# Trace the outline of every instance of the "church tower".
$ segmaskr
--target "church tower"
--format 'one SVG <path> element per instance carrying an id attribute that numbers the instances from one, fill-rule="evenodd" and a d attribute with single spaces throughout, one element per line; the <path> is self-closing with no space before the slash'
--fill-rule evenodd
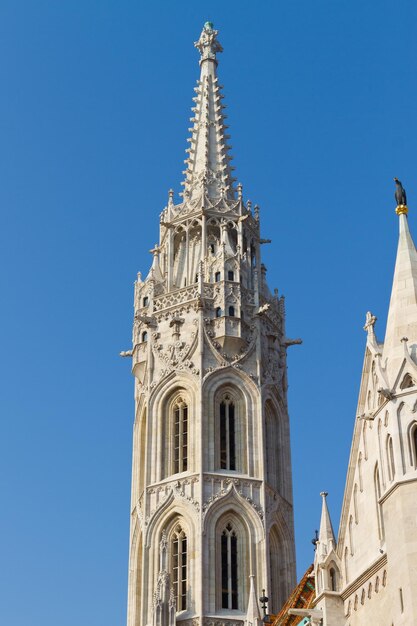
<path id="1" fill-rule="evenodd" d="M 287 404 L 286 348 L 294 342 L 285 337 L 284 299 L 268 290 L 265 267 L 261 261 L 261 237 L 259 208 L 244 200 L 241 185 L 235 186 L 220 86 L 217 75 L 218 55 L 222 50 L 212 23 L 206 23 L 196 46 L 200 54 L 200 77 L 196 85 L 181 203 L 176 203 L 172 190 L 159 220 L 159 242 L 154 246 L 152 267 L 143 281 L 139 273 L 134 296 L 133 350 L 121 355 L 132 357 L 135 391 L 128 609 L 128 626 L 231 626 L 260 624 L 257 599 L 264 588 L 270 599 L 269 612 L 278 611 L 295 582 L 295 566 L 289 422 Z"/>
<path id="2" fill-rule="evenodd" d="M 397 213 L 399 220 L 399 240 L 384 343 L 378 341 L 375 331 L 376 317 L 368 311 L 364 328 L 367 336 L 360 392 L 337 544 L 333 535 L 324 494 L 321 527 L 317 545 L 315 561 L 317 608 L 322 611 L 323 626 L 361 626 L 365 624 L 377 624 L 381 626 L 410 626 L 417 623 L 417 315 L 417 252 L 409 230 L 405 192 L 397 179 Z"/>

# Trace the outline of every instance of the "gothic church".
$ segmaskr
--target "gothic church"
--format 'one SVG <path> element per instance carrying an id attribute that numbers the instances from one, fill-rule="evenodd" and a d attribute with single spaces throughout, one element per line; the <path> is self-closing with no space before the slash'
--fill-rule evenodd
<path id="1" fill-rule="evenodd" d="M 134 297 L 133 349 L 121 354 L 132 357 L 135 391 L 128 603 L 128 626 L 260 626 L 259 590 L 266 589 L 269 615 L 278 614 L 296 583 L 286 359 L 287 347 L 300 341 L 286 337 L 284 299 L 268 288 L 261 252 L 262 240 L 259 209 L 244 199 L 242 187 L 234 178 L 217 67 L 221 48 L 214 25 L 206 22 L 196 46 L 200 55 L 200 77 L 196 85 L 181 203 L 176 203 L 172 190 L 160 216 L 159 239 L 153 250 L 153 263 L 145 280 L 138 274 Z M 376 623 L 388 626 L 417 623 L 417 596 L 415 585 L 417 566 L 417 425 L 416 360 L 417 328 L 417 254 L 407 226 L 406 206 L 401 204 L 399 248 L 385 344 L 378 343 L 374 330 L 375 316 L 368 315 L 366 326 L 368 336 L 360 397 L 339 536 L 335 539 L 323 493 L 323 512 L 315 559 L 316 598 L 305 609 L 289 608 L 280 624 L 312 623 L 336 626 Z"/>

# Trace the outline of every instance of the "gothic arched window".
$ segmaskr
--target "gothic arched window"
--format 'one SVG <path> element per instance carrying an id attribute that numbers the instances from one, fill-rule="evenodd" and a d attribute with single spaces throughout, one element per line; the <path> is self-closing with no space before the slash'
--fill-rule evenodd
<path id="1" fill-rule="evenodd" d="M 393 441 L 391 436 L 389 436 L 387 440 L 387 458 L 388 470 L 389 480 L 393 482 L 395 475 L 395 464 L 394 460 Z"/>
<path id="2" fill-rule="evenodd" d="M 236 452 L 235 429 L 235 405 L 228 394 L 226 395 L 220 404 L 220 468 L 223 469 L 236 470 Z"/>
<path id="3" fill-rule="evenodd" d="M 329 577 L 330 587 L 331 591 L 337 591 L 337 576 L 336 571 L 334 567 L 331 567 L 329 571 Z"/>
<path id="4" fill-rule="evenodd" d="M 358 515 L 358 497 L 357 493 L 358 491 L 358 487 L 356 483 L 354 486 L 353 496 L 354 512 L 355 523 L 358 524 L 359 520 Z"/>
<path id="5" fill-rule="evenodd" d="M 383 540 L 384 536 L 384 527 L 383 520 L 382 507 L 380 503 L 381 493 L 380 475 L 379 474 L 378 464 L 376 464 L 374 473 L 374 477 L 375 497 L 377 514 L 378 528 L 378 532 L 380 540 Z"/>
<path id="6" fill-rule="evenodd" d="M 349 534 L 350 550 L 350 554 L 353 555 L 354 553 L 353 534 L 353 518 L 351 514 L 349 521 Z"/>
<path id="7" fill-rule="evenodd" d="M 221 601 L 221 607 L 224 609 L 238 609 L 238 538 L 235 530 L 229 521 L 221 534 L 221 582 L 222 586 Z"/>
<path id="8" fill-rule="evenodd" d="M 221 278 L 221 274 L 218 270 L 216 273 L 215 271 L 215 282 L 220 282 Z"/>
<path id="9" fill-rule="evenodd" d="M 234 306 L 229 306 L 229 316 L 234 317 L 235 315 L 235 310 Z"/>
<path id="10" fill-rule="evenodd" d="M 185 533 L 180 524 L 177 524 L 171 536 L 171 563 L 172 581 L 177 611 L 186 610 L 187 606 L 187 538 Z"/>
<path id="11" fill-rule="evenodd" d="M 185 471 L 188 469 L 188 407 L 186 403 L 182 398 L 178 398 L 173 407 L 173 447 L 174 451 L 173 458 L 173 474 Z"/>
<path id="12" fill-rule="evenodd" d="M 358 468 L 359 488 L 362 493 L 363 491 L 363 487 L 362 468 L 362 452 L 359 453 L 358 464 Z"/>
<path id="13" fill-rule="evenodd" d="M 143 343 L 147 342 L 148 338 L 148 333 L 145 331 L 144 331 L 141 338 Z"/>
<path id="14" fill-rule="evenodd" d="M 417 469 L 417 422 L 413 422 L 409 428 L 408 432 L 409 436 L 410 456 L 410 462 L 413 467 Z"/>
<path id="15" fill-rule="evenodd" d="M 218 318 L 222 316 L 222 311 L 220 307 L 217 307 L 215 310 L 215 314 L 216 318 Z"/>

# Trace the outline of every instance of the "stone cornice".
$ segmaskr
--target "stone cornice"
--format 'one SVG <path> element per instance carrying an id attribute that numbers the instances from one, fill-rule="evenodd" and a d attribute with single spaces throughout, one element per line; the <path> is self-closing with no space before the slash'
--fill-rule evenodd
<path id="1" fill-rule="evenodd" d="M 346 600 L 350 595 L 356 591 L 384 566 L 387 564 L 387 554 L 385 553 L 375 561 L 358 577 L 347 586 L 340 594 L 343 600 Z"/>
<path id="2" fill-rule="evenodd" d="M 379 500 L 379 503 L 382 504 L 393 494 L 393 492 L 403 485 L 408 484 L 415 482 L 417 482 L 417 477 L 416 477 L 408 479 L 402 480 L 399 482 L 397 482 L 388 489 Z"/>

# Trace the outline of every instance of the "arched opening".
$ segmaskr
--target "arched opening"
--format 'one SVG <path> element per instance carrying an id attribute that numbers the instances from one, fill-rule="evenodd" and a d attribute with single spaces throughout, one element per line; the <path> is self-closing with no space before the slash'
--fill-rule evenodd
<path id="1" fill-rule="evenodd" d="M 220 402 L 220 465 L 221 469 L 225 469 L 236 470 L 236 452 L 235 429 L 235 405 L 229 395 L 225 395 L 224 399 Z"/>
<path id="2" fill-rule="evenodd" d="M 144 343 L 148 341 L 148 335 L 147 331 L 143 331 L 142 334 L 141 339 L 142 343 Z"/>
<path id="3" fill-rule="evenodd" d="M 415 386 L 412 378 L 407 372 L 404 377 L 400 385 L 401 390 Z"/>
<path id="4" fill-rule="evenodd" d="M 218 271 L 216 272 L 215 273 L 215 282 L 220 282 L 221 278 L 221 273 L 222 272 Z"/>
<path id="5" fill-rule="evenodd" d="M 215 314 L 216 318 L 220 318 L 222 316 L 222 312 L 221 307 L 217 307 L 215 310 Z"/>
<path id="6" fill-rule="evenodd" d="M 233 385 L 223 385 L 217 391 L 214 396 L 214 409 L 213 440 L 215 445 L 212 457 L 214 464 L 213 470 L 224 470 L 246 472 L 247 468 L 248 449 L 246 435 L 246 405 L 241 392 Z"/>
<path id="7" fill-rule="evenodd" d="M 348 559 L 349 557 L 348 548 L 346 545 L 344 553 L 344 559 L 345 579 L 345 585 L 347 585 L 349 581 Z"/>
<path id="8" fill-rule="evenodd" d="M 395 477 L 395 465 L 394 458 L 393 441 L 391 436 L 388 436 L 387 441 L 386 449 L 387 457 L 388 472 L 389 480 L 393 481 Z"/>
<path id="9" fill-rule="evenodd" d="M 337 575 L 335 567 L 331 567 L 329 571 L 329 582 L 330 590 L 333 591 L 337 591 Z"/>
<path id="10" fill-rule="evenodd" d="M 358 497 L 357 493 L 358 491 L 358 487 L 356 483 L 354 486 L 353 496 L 354 508 L 354 512 L 355 522 L 357 525 L 359 520 L 358 515 Z"/>
<path id="11" fill-rule="evenodd" d="M 177 523 L 174 528 L 171 535 L 170 540 L 171 569 L 172 583 L 177 611 L 181 611 L 186 610 L 187 606 L 187 536 L 180 523 Z"/>
<path id="12" fill-rule="evenodd" d="M 230 317 L 234 317 L 235 315 L 235 310 L 234 306 L 229 306 L 228 313 Z"/>
<path id="13" fill-rule="evenodd" d="M 188 405 L 182 398 L 178 398 L 173 407 L 173 445 L 174 449 L 173 460 L 173 472 L 174 474 L 188 470 Z"/>
<path id="14" fill-rule="evenodd" d="M 354 552 L 353 533 L 353 519 L 352 514 L 349 519 L 349 535 L 350 549 L 350 553 L 353 557 Z"/>
<path id="15" fill-rule="evenodd" d="M 417 469 L 417 422 L 413 422 L 409 428 L 408 433 L 409 437 L 409 441 L 410 461 L 411 466 Z"/>
<path id="16" fill-rule="evenodd" d="M 270 613 L 277 613 L 283 605 L 288 594 L 286 579 L 284 545 L 280 531 L 275 523 L 270 532 L 269 539 L 269 555 L 270 577 L 269 602 L 268 606 Z"/>
<path id="17" fill-rule="evenodd" d="M 266 468 L 266 475 L 267 481 L 273 489 L 279 492 L 282 478 L 281 473 L 282 464 L 281 455 L 281 437 L 279 419 L 279 415 L 274 404 L 270 399 L 265 404 L 265 440 Z"/>
<path id="18" fill-rule="evenodd" d="M 249 561 L 249 549 L 247 528 L 234 512 L 229 512 L 222 516 L 218 522 L 215 529 L 216 539 L 216 601 L 217 609 L 228 610 L 246 610 L 247 596 L 247 574 L 246 565 Z"/>
<path id="19" fill-rule="evenodd" d="M 358 462 L 358 470 L 359 486 L 360 492 L 363 492 L 363 486 L 362 467 L 362 452 L 359 453 Z"/>
<path id="20" fill-rule="evenodd" d="M 225 609 L 238 609 L 238 540 L 236 531 L 230 521 L 223 530 L 221 537 L 221 565 L 222 587 L 222 600 L 221 607 Z"/>
<path id="21" fill-rule="evenodd" d="M 376 464 L 374 472 L 374 483 L 375 497 L 377 518 L 379 539 L 382 541 L 384 538 L 384 528 L 382 506 L 380 503 L 381 493 L 381 488 L 379 471 L 378 464 Z"/>

